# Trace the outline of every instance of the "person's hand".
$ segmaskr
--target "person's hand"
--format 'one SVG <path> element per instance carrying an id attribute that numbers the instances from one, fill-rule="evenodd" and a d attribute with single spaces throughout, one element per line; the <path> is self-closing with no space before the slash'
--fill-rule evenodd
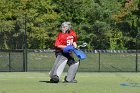
<path id="1" fill-rule="evenodd" d="M 69 46 L 66 46 L 63 50 L 64 53 L 69 52 L 74 50 L 74 47 L 71 45 L 67 45 Z"/>

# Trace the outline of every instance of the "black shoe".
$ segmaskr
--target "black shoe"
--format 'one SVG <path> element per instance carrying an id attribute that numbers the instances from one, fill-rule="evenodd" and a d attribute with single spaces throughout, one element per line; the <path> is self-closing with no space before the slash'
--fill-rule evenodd
<path id="1" fill-rule="evenodd" d="M 50 83 L 58 83 L 59 81 L 59 77 L 56 75 L 54 75 L 53 78 L 50 79 Z"/>
<path id="2" fill-rule="evenodd" d="M 50 79 L 50 83 L 58 83 L 60 81 L 55 81 L 54 79 Z"/>

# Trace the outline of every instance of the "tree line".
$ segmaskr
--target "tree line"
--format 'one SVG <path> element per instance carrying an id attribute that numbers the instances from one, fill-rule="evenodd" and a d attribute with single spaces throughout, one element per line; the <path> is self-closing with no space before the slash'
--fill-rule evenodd
<path id="1" fill-rule="evenodd" d="M 62 22 L 66 21 L 70 21 L 74 30 L 76 31 L 78 39 L 78 44 L 85 42 L 88 44 L 86 48 L 89 49 L 113 49 L 117 50 L 128 49 L 133 49 L 140 48 L 139 27 L 140 25 L 139 20 L 140 14 L 140 4 L 139 0 L 1 0 L 0 3 L 0 49 L 22 49 L 26 46 L 29 49 L 54 49 L 54 42 L 58 32 L 60 31 L 60 26 Z"/>

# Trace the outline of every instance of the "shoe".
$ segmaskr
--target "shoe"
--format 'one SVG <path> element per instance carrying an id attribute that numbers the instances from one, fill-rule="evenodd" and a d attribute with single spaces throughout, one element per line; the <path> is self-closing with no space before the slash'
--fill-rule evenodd
<path id="1" fill-rule="evenodd" d="M 77 80 L 73 79 L 72 81 L 68 81 L 66 80 L 67 76 L 65 76 L 64 81 L 64 83 L 77 83 Z"/>
<path id="2" fill-rule="evenodd" d="M 66 80 L 65 79 L 64 83 L 77 83 L 77 80 L 68 81 Z"/>
<path id="3" fill-rule="evenodd" d="M 58 83 L 60 81 L 55 81 L 54 79 L 50 79 L 50 82 L 48 83 Z"/>
<path id="4" fill-rule="evenodd" d="M 50 80 L 51 83 L 58 83 L 59 81 L 59 77 L 56 75 L 54 75 Z"/>

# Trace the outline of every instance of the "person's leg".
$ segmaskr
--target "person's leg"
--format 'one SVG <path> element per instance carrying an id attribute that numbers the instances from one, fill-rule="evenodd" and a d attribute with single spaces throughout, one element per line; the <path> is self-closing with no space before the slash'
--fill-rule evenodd
<path id="1" fill-rule="evenodd" d="M 73 54 L 66 54 L 68 55 L 64 55 L 68 58 L 67 64 L 69 65 L 68 73 L 67 71 L 67 76 L 65 78 L 65 82 L 69 82 L 76 83 L 75 78 L 76 74 L 78 70 L 79 64 L 79 60 L 77 63 L 75 60 L 73 56 L 71 55 Z"/>
<path id="2" fill-rule="evenodd" d="M 67 58 L 62 55 L 63 54 L 58 54 L 53 67 L 51 71 L 50 72 L 50 79 L 51 77 L 50 81 L 54 83 L 58 83 L 61 75 L 64 69 L 67 62 Z"/>
<path id="3" fill-rule="evenodd" d="M 79 64 L 79 62 L 78 62 L 71 64 L 69 67 L 67 75 L 65 78 L 65 81 L 68 82 L 76 83 L 78 81 L 75 81 L 75 77 L 78 70 Z"/>

